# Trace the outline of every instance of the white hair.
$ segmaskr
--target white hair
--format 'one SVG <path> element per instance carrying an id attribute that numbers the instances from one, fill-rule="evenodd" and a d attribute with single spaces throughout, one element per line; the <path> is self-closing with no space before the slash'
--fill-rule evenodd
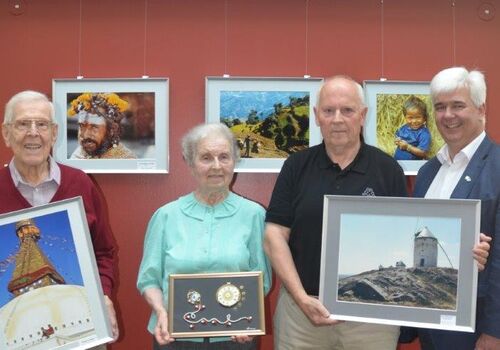
<path id="1" fill-rule="evenodd" d="M 47 97 L 45 94 L 35 91 L 30 90 L 26 90 L 16 94 L 12 97 L 10 99 L 5 106 L 5 110 L 3 123 L 4 125 L 9 124 L 13 122 L 15 118 L 14 111 L 16 107 L 19 103 L 38 101 L 42 101 L 48 104 L 50 110 L 49 114 L 51 120 L 53 124 L 57 124 L 55 117 L 55 112 L 53 104 Z"/>
<path id="2" fill-rule="evenodd" d="M 239 161 L 240 155 L 239 149 L 238 149 L 234 135 L 226 125 L 221 123 L 211 123 L 207 124 L 201 124 L 193 128 L 184 135 L 181 141 L 183 157 L 189 166 L 193 166 L 197 148 L 199 142 L 206 137 L 215 135 L 220 136 L 227 140 L 231 148 L 230 152 L 235 163 Z"/>
<path id="3" fill-rule="evenodd" d="M 484 74 L 476 70 L 469 71 L 463 67 L 451 67 L 441 71 L 434 76 L 430 84 L 430 92 L 433 103 L 439 94 L 455 92 L 458 88 L 465 88 L 469 91 L 470 97 L 474 105 L 478 108 L 486 102 L 486 84 Z"/>

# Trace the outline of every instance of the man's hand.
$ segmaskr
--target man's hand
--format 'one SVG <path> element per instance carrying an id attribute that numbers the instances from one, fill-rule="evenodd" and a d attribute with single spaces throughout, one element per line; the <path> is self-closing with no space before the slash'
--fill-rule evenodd
<path id="1" fill-rule="evenodd" d="M 330 313 L 318 299 L 310 296 L 308 296 L 303 300 L 301 300 L 298 304 L 300 308 L 309 319 L 313 325 L 318 326 L 322 326 L 335 325 L 343 321 L 335 320 L 330 318 Z"/>
<path id="2" fill-rule="evenodd" d="M 481 335 L 476 343 L 475 350 L 496 350 L 500 349 L 500 338 L 497 338 L 483 333 Z"/>
<path id="3" fill-rule="evenodd" d="M 480 235 L 480 243 L 474 246 L 473 251 L 473 256 L 474 258 L 477 262 L 479 271 L 483 271 L 484 269 L 489 255 L 490 245 L 492 238 L 482 233 Z"/>
<path id="4" fill-rule="evenodd" d="M 119 329 L 116 314 L 113 303 L 110 298 L 106 295 L 104 295 L 104 299 L 106 307 L 107 307 L 108 317 L 111 325 L 113 338 L 113 342 L 117 340 L 119 336 Z"/>
<path id="5" fill-rule="evenodd" d="M 166 312 L 164 311 L 159 311 L 161 312 L 157 312 L 157 318 L 158 320 L 154 330 L 154 334 L 155 338 L 159 345 L 164 345 L 173 342 L 175 339 L 171 337 L 168 331 L 168 316 Z"/>

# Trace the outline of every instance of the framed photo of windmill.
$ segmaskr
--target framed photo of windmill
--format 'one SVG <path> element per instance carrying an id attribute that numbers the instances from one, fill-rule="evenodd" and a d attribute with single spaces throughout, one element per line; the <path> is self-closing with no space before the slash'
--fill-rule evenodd
<path id="1" fill-rule="evenodd" d="M 324 201 L 324 209 L 319 298 L 332 313 L 334 319 L 471 332 L 475 326 L 477 275 L 477 267 L 472 255 L 473 246 L 479 241 L 480 213 L 480 200 L 344 196 L 326 195 Z"/>
<path id="2" fill-rule="evenodd" d="M 107 315 L 86 219 L 82 199 L 77 197 L 71 199 L 0 215 L 0 234 L 2 241 L 0 248 L 0 349 L 7 349 L 88 349 L 112 341 L 112 334 Z"/>

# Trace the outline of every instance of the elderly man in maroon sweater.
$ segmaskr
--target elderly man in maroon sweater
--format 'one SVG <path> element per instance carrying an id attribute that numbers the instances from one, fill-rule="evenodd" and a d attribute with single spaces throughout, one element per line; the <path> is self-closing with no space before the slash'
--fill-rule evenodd
<path id="1" fill-rule="evenodd" d="M 113 305 L 110 298 L 114 282 L 115 248 L 113 237 L 107 219 L 105 207 L 101 196 L 96 187 L 89 177 L 81 171 L 55 162 L 50 153 L 57 136 L 57 123 L 55 119 L 53 105 L 44 94 L 33 91 L 23 91 L 13 96 L 6 105 L 4 119 L 2 126 L 2 135 L 5 143 L 13 152 L 13 157 L 8 166 L 0 169 L 0 213 L 5 213 L 48 203 L 77 196 L 82 196 L 83 200 L 99 272 L 114 338 L 118 338 L 119 332 Z"/>

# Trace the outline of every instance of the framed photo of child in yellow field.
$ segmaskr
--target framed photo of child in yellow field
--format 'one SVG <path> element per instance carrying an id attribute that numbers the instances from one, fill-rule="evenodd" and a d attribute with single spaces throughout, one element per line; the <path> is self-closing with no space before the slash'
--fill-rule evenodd
<path id="1" fill-rule="evenodd" d="M 429 93 L 429 82 L 391 81 L 376 81 L 366 80 L 364 86 L 368 113 L 365 125 L 364 136 L 366 142 L 379 148 L 396 159 L 403 169 L 406 175 L 416 175 L 417 171 L 426 161 L 434 156 L 444 143 L 435 126 L 433 105 Z"/>

